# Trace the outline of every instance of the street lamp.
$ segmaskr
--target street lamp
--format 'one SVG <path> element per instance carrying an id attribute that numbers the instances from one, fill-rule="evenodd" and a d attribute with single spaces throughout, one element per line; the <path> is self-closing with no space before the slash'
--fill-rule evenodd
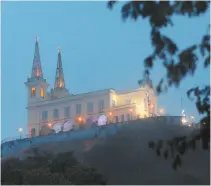
<path id="1" fill-rule="evenodd" d="M 20 140 L 22 137 L 22 133 L 23 129 L 21 128 L 19 128 L 18 131 L 20 134 Z"/>
<path id="2" fill-rule="evenodd" d="M 190 117 L 192 122 L 190 123 L 193 124 L 194 118 L 195 120 L 194 116 L 192 116 Z"/>
<path id="3" fill-rule="evenodd" d="M 164 109 L 161 108 L 159 111 L 159 112 L 161 115 L 164 114 Z"/>
<path id="4" fill-rule="evenodd" d="M 78 119 L 81 123 L 82 119 L 80 116 Z"/>

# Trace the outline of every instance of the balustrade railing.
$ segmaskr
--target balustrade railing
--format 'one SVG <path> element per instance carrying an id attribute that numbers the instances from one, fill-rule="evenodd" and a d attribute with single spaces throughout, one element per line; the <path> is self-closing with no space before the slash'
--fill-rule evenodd
<path id="1" fill-rule="evenodd" d="M 20 135 L 22 136 L 10 137 L 6 138 L 2 140 L 1 139 L 1 144 L 5 143 L 5 142 L 17 140 L 21 139 L 25 139 L 31 137 L 28 135 Z"/>

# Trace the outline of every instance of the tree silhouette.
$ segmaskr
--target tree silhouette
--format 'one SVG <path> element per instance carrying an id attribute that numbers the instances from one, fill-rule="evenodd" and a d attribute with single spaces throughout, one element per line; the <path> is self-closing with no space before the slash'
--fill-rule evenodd
<path id="1" fill-rule="evenodd" d="M 207 32 L 202 35 L 201 42 L 190 46 L 183 50 L 180 50 L 176 43 L 169 37 L 163 34 L 162 30 L 170 26 L 174 26 L 173 16 L 179 16 L 188 17 L 191 19 L 202 15 L 208 12 L 210 3 L 209 1 L 135 1 L 130 1 L 123 4 L 121 9 L 121 13 L 123 20 L 132 19 L 136 21 L 139 18 L 146 19 L 149 21 L 151 28 L 151 41 L 153 48 L 153 52 L 144 60 L 145 72 L 148 73 L 153 67 L 155 61 L 160 60 L 166 70 L 166 76 L 162 78 L 156 88 L 158 94 L 166 91 L 169 87 L 174 86 L 179 87 L 180 82 L 187 76 L 193 76 L 196 70 L 199 59 L 203 61 L 204 68 L 208 68 L 210 65 L 210 34 L 209 36 L 210 25 L 204 25 L 207 26 Z M 173 155 L 173 150 L 177 153 L 174 157 L 174 161 L 172 165 L 175 169 L 182 163 L 180 156 L 186 152 L 186 148 L 195 148 L 195 140 L 201 139 L 203 149 L 209 149 L 210 133 L 210 85 L 202 87 L 194 87 L 187 91 L 187 96 L 195 102 L 199 113 L 205 115 L 201 121 L 200 133 L 187 140 L 187 139 L 183 137 L 175 138 L 167 142 L 166 141 L 167 146 L 164 145 L 163 156 L 167 159 L 169 155 L 169 148 Z M 149 142 L 149 147 L 156 150 L 157 155 L 161 155 L 161 151 L 163 148 L 159 146 L 159 142 Z M 108 6 L 111 10 L 118 1 L 109 1 Z"/>
<path id="2" fill-rule="evenodd" d="M 17 158 L 9 159 L 5 160 L 1 162 L 2 167 L 1 172 L 1 183 L 4 185 L 79 185 L 83 185 L 87 184 L 92 185 L 98 185 L 98 184 L 102 185 L 106 184 L 106 182 L 102 175 L 98 173 L 95 169 L 89 167 L 82 164 L 75 159 L 72 152 L 61 153 L 56 156 L 46 152 L 40 151 L 36 148 L 34 148 L 28 153 L 29 155 L 25 159 L 21 160 Z"/>

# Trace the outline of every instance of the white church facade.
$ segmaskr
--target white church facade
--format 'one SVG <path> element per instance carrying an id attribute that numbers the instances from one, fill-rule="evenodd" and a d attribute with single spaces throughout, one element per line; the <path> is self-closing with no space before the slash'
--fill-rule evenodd
<path id="1" fill-rule="evenodd" d="M 31 136 L 48 135 L 53 128 L 57 133 L 61 130 L 65 131 L 70 130 L 74 127 L 77 128 L 81 126 L 85 127 L 89 127 L 93 125 L 104 125 L 106 124 L 122 122 L 139 118 L 154 116 L 157 112 L 157 98 L 150 79 L 149 76 L 145 76 L 137 89 L 125 91 L 117 91 L 113 89 L 108 89 L 85 93 L 76 95 L 69 92 L 65 87 L 65 81 L 63 71 L 61 55 L 61 50 L 58 51 L 58 56 L 56 73 L 55 78 L 54 88 L 49 91 L 48 90 L 49 85 L 44 77 L 40 58 L 38 40 L 36 39 L 34 56 L 31 75 L 25 83 L 28 91 L 27 118 L 28 135 Z"/>

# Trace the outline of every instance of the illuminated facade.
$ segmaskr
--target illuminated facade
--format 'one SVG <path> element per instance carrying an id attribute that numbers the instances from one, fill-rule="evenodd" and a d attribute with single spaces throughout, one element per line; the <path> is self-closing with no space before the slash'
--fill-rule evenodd
<path id="1" fill-rule="evenodd" d="M 134 119 L 152 116 L 157 113 L 157 98 L 152 86 L 152 82 L 148 76 L 144 77 L 144 79 L 139 82 L 140 87 L 134 90 L 124 91 L 117 91 L 113 89 L 108 89 L 75 95 L 69 92 L 65 87 L 65 81 L 63 71 L 61 53 L 60 48 L 58 51 L 58 58 L 55 79 L 54 88 L 49 91 L 47 90 L 49 85 L 43 75 L 42 67 L 40 58 L 38 40 L 36 39 L 34 56 L 31 76 L 25 83 L 28 90 L 27 120 L 28 132 L 29 136 L 47 135 L 52 128 L 56 132 L 69 130 L 74 127 L 97 125 L 103 125 L 111 123 L 122 122 Z"/>

